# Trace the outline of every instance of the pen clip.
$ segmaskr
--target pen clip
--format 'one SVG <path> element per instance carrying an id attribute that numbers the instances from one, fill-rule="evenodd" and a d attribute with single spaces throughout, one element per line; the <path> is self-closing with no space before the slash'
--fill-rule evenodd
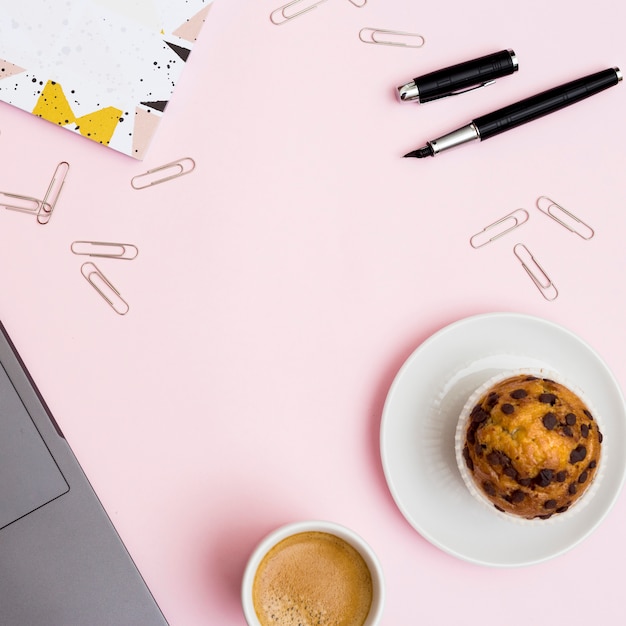
<path id="1" fill-rule="evenodd" d="M 483 82 L 483 83 L 476 85 L 463 89 L 456 90 L 445 94 L 438 95 L 428 99 L 423 99 L 422 103 L 430 102 L 438 100 L 449 97 L 460 95 L 478 89 L 495 84 L 496 80 L 492 79 Z"/>

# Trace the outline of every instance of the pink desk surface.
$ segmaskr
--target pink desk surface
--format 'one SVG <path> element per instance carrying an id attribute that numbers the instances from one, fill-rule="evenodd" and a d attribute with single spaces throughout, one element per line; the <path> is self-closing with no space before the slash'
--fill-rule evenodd
<path id="1" fill-rule="evenodd" d="M 361 9 L 344 0 L 332 0 L 283 26 L 272 26 L 268 14 L 281 3 L 271 1 L 217 0 L 146 159 L 140 163 L 6 105 L 0 105 L 0 189 L 41 196 L 58 161 L 72 166 L 51 223 L 40 227 L 29 215 L 0 211 L 0 315 L 96 490 L 172 626 L 244 625 L 238 592 L 245 562 L 256 543 L 277 525 L 306 518 L 330 519 L 357 530 L 378 553 L 388 579 L 384 625 L 479 623 L 505 615 L 509 625 L 557 622 L 615 624 L 621 619 L 623 587 L 616 568 L 626 559 L 626 500 L 622 495 L 600 528 L 574 549 L 542 564 L 501 570 L 461 561 L 432 546 L 407 523 L 390 496 L 381 466 L 379 432 L 385 396 L 401 364 L 431 333 L 465 316 L 495 311 L 521 312 L 554 321 L 579 335 L 601 354 L 623 387 L 626 382 L 623 270 L 625 261 L 626 206 L 624 192 L 626 85 L 622 84 L 570 108 L 479 145 L 470 145 L 429 160 L 402 159 L 403 154 L 485 112 L 594 71 L 626 64 L 625 7 L 619 3 L 525 2 L 522 9 L 487 0 L 471 4 L 371 0 Z M 521 71 L 485 89 L 422 107 L 398 104 L 394 89 L 412 76 L 505 48 L 516 50 Z M 82 259 L 69 252 L 72 240 L 122 241 L 140 248 L 134 262 L 95 260 L 131 306 L 127 316 L 117 316 L 79 274 Z M 560 290 L 556 301 L 544 300 L 511 252 L 518 239 L 534 250 Z M 596 237 L 586 242 L 537 213 L 534 203 L 546 194 L 594 227 Z M 191 174 L 146 190 L 132 190 L 129 179 L 151 168 L 189 155 L 198 163 Z M 522 230 L 474 251 L 468 237 L 520 206 L 532 213 Z M 365 44 L 357 36 L 363 26 L 420 33 L 427 39 L 421 50 Z"/>

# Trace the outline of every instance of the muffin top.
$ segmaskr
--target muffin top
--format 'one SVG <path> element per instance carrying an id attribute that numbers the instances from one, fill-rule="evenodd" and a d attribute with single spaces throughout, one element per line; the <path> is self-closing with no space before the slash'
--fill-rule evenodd
<path id="1" fill-rule="evenodd" d="M 500 511 L 531 519 L 536 518 L 546 519 L 557 513 L 563 513 L 579 499 L 593 481 L 600 460 L 602 435 L 593 416 L 584 402 L 577 394 L 562 384 L 549 379 L 522 374 L 500 381 L 487 390 L 471 410 L 466 428 L 463 457 L 473 481 L 487 499 Z"/>

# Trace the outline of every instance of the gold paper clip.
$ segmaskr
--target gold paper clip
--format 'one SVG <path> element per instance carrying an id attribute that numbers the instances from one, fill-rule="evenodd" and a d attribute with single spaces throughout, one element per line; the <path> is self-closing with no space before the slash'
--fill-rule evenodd
<path id="1" fill-rule="evenodd" d="M 81 272 L 83 276 L 101 296 L 111 307 L 114 311 L 120 315 L 125 315 L 129 310 L 129 305 L 121 297 L 119 292 L 102 273 L 94 263 L 86 262 L 81 267 Z"/>
<path id="2" fill-rule="evenodd" d="M 45 196 L 41 204 L 41 209 L 37 215 L 37 221 L 41 224 L 47 224 L 51 217 L 65 182 L 65 179 L 70 168 L 69 163 L 63 161 L 58 164 Z"/>
<path id="3" fill-rule="evenodd" d="M 367 4 L 367 0 L 350 0 L 348 1 L 354 5 L 354 6 L 358 8 L 362 8 Z"/>
<path id="4" fill-rule="evenodd" d="M 311 0 L 292 0 L 292 1 L 274 10 L 270 15 L 270 21 L 276 25 L 281 25 L 316 8 L 320 4 L 327 0 L 316 0 L 311 3 Z M 290 13 L 289 10 L 292 6 L 300 4 L 306 5 L 308 2 L 309 6 L 302 7 L 294 13 Z"/>
<path id="5" fill-rule="evenodd" d="M 359 38 L 363 43 L 413 48 L 420 48 L 425 44 L 425 39 L 422 35 L 400 31 L 376 29 L 377 28 L 363 28 L 359 33 Z M 379 35 L 388 35 L 388 38 L 380 38 Z M 412 41 L 414 43 L 406 43 Z"/>
<path id="6" fill-rule="evenodd" d="M 138 248 L 132 244 L 94 241 L 74 241 L 70 247 L 72 252 L 77 255 L 125 260 L 131 260 L 137 257 L 138 253 Z"/>
<path id="7" fill-rule="evenodd" d="M 519 243 L 514 246 L 513 251 L 516 256 L 530 277 L 545 299 L 551 301 L 557 299 L 558 292 L 556 287 L 543 268 L 541 267 L 532 254 L 524 244 Z"/>
<path id="8" fill-rule="evenodd" d="M 595 234 L 593 229 L 563 207 L 546 196 L 542 196 L 538 198 L 536 205 L 539 210 L 551 218 L 571 232 L 575 233 L 585 240 L 591 239 Z M 553 210 L 556 210 L 570 221 L 567 221 L 553 212 Z"/>
<path id="9" fill-rule="evenodd" d="M 131 180 L 131 186 L 135 189 L 144 189 L 179 177 L 189 173 L 195 169 L 195 162 L 191 157 L 186 157 L 176 161 L 154 168 L 142 174 L 134 176 Z"/>
<path id="10" fill-rule="evenodd" d="M 42 202 L 41 200 L 31 197 L 0 191 L 0 206 L 10 210 L 36 215 L 41 208 Z"/>
<path id="11" fill-rule="evenodd" d="M 525 209 L 519 208 L 507 215 L 487 226 L 481 231 L 473 235 L 470 239 L 470 245 L 476 249 L 481 247 L 499 238 L 528 221 L 529 215 Z M 496 234 L 483 241 L 483 236 L 485 236 L 495 229 Z"/>

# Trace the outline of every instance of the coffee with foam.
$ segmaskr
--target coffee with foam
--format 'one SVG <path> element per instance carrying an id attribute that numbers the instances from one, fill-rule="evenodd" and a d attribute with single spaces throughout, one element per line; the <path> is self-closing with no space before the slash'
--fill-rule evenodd
<path id="1" fill-rule="evenodd" d="M 373 589 L 371 572 L 360 553 L 343 539 L 326 532 L 308 531 L 290 536 L 276 544 L 263 558 L 255 574 L 252 592 L 254 608 L 262 626 L 364 626 L 372 603 Z"/>

